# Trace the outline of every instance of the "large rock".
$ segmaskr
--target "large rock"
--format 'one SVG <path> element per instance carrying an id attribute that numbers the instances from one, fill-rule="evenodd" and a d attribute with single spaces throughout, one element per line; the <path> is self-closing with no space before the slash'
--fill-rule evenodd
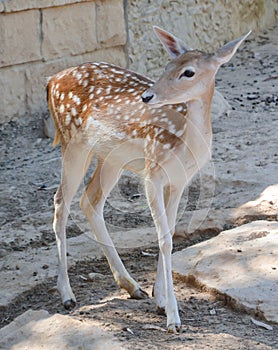
<path id="1" fill-rule="evenodd" d="M 174 275 L 193 285 L 206 288 L 214 293 L 226 298 L 236 307 L 252 313 L 256 313 L 269 321 L 278 322 L 278 222 L 260 221 L 256 221 L 228 231 L 224 231 L 216 237 L 178 252 L 173 255 L 173 271 Z"/>
<path id="2" fill-rule="evenodd" d="M 256 199 L 246 202 L 240 206 L 227 208 L 215 209 L 208 204 L 206 208 L 192 211 L 184 211 L 180 220 L 176 228 L 175 235 L 181 238 L 186 238 L 190 235 L 195 234 L 199 235 L 203 233 L 212 233 L 221 232 L 226 225 L 239 226 L 245 223 L 258 220 L 278 220 L 278 186 L 276 183 L 275 185 L 271 185 L 265 188 Z M 237 192 L 238 197 L 244 199 L 248 195 L 247 190 L 244 194 L 242 190 L 241 193 Z M 210 185 L 211 181 L 207 175 L 204 175 L 204 183 Z"/>
<path id="3" fill-rule="evenodd" d="M 238 207 L 231 210 L 230 221 L 238 223 L 245 220 L 249 221 L 254 220 L 261 218 L 272 218 L 272 220 L 278 220 L 278 184 L 273 184 L 275 185 L 268 186 L 255 200 L 249 201 Z"/>
<path id="4" fill-rule="evenodd" d="M 105 332 L 99 327 L 88 321 L 82 322 L 71 317 L 57 314 L 50 316 L 47 311 L 37 311 L 29 310 L 17 318 L 11 323 L 0 330 L 0 350 L 24 350 L 28 349 L 39 350 L 67 350 L 65 349 L 78 350 L 82 349 L 91 350 L 123 349 L 115 339 L 110 335 Z"/>

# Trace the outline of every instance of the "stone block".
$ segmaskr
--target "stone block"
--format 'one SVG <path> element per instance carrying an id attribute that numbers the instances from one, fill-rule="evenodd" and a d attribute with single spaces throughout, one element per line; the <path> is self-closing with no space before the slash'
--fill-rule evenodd
<path id="1" fill-rule="evenodd" d="M 125 22 L 123 2 L 122 0 L 112 0 L 102 1 L 100 0 L 96 2 L 97 14 L 97 31 L 98 41 L 100 45 L 106 47 L 111 46 L 125 45 L 127 39 Z"/>
<path id="2" fill-rule="evenodd" d="M 102 49 L 91 53 L 90 56 L 91 57 L 90 61 L 103 61 L 117 65 L 123 67 L 127 67 L 127 57 L 125 52 L 124 47 L 120 46 L 119 47 L 107 48 Z"/>
<path id="3" fill-rule="evenodd" d="M 40 20 L 39 11 L 35 10 L 31 10 L 17 13 L 0 14 L 0 67 L 23 63 L 41 59 L 40 48 L 40 33 L 39 24 Z"/>
<path id="4" fill-rule="evenodd" d="M 0 123 L 6 122 L 18 116 L 25 114 L 26 110 L 26 106 L 25 99 L 26 99 L 25 92 L 25 75 L 24 70 L 20 67 L 10 69 L 0 69 L 0 78 L 1 100 L 0 119 Z"/>
<path id="5" fill-rule="evenodd" d="M 30 9 L 37 9 L 50 7 L 61 6 L 74 3 L 83 2 L 88 2 L 93 0 L 44 0 L 43 2 L 40 0 L 10 0 L 3 3 L 4 4 L 0 3 L 0 12 L 13 12 L 24 11 Z"/>
<path id="6" fill-rule="evenodd" d="M 97 42 L 95 30 L 96 15 L 94 2 L 87 2 L 85 3 L 79 3 L 66 6 L 46 9 L 42 9 L 43 16 L 42 27 L 43 35 L 42 52 L 44 59 L 49 59 L 72 55 L 77 55 L 95 50 L 97 46 Z"/>

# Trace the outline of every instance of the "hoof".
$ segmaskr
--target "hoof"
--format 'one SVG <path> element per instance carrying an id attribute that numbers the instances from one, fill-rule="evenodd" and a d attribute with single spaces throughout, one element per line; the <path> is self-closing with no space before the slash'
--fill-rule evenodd
<path id="1" fill-rule="evenodd" d="M 149 298 L 149 296 L 146 292 L 141 289 L 137 289 L 130 297 L 133 299 L 138 299 L 136 300 L 145 299 Z"/>
<path id="2" fill-rule="evenodd" d="M 166 316 L 166 314 L 165 307 L 161 307 L 157 306 L 156 311 L 158 315 Z"/>
<path id="3" fill-rule="evenodd" d="M 170 324 L 169 326 L 168 324 L 167 331 L 168 333 L 175 334 L 180 334 L 182 332 L 182 328 L 181 324 Z"/>
<path id="4" fill-rule="evenodd" d="M 68 299 L 70 300 L 67 300 L 63 303 L 64 307 L 66 310 L 70 310 L 74 308 L 76 304 L 76 302 L 72 299 Z"/>

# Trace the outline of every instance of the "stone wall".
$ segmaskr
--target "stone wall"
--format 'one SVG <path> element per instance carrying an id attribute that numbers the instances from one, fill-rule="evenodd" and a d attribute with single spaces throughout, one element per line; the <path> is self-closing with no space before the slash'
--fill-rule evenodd
<path id="1" fill-rule="evenodd" d="M 1 95 L 0 122 L 4 122 L 23 115 L 46 111 L 46 102 L 45 89 L 47 78 L 62 69 L 83 62 L 97 60 L 103 60 L 123 66 L 127 66 L 126 46 L 126 26 L 123 0 L 13 0 L 0 0 L 0 87 Z"/>
<path id="2" fill-rule="evenodd" d="M 130 67 L 135 70 L 154 78 L 157 78 L 168 59 L 167 55 L 162 48 L 162 47 L 152 30 L 152 25 L 158 25 L 183 39 L 191 47 L 210 51 L 227 41 L 242 35 L 252 29 L 255 34 L 260 30 L 268 28 L 277 21 L 278 11 L 278 0 L 250 0 L 238 1 L 216 0 L 177 0 L 173 1 L 165 0 L 129 0 L 128 12 L 129 36 L 129 45 Z"/>

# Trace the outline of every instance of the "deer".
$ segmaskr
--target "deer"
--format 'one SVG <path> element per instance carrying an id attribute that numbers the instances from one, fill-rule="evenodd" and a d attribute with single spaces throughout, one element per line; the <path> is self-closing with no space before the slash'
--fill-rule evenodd
<path id="1" fill-rule="evenodd" d="M 109 194 L 118 181 L 123 171 L 127 169 L 141 176 L 145 187 L 146 197 L 157 232 L 159 251 L 156 276 L 152 295 L 158 311 L 164 311 L 167 317 L 167 331 L 178 334 L 181 330 L 181 322 L 173 284 L 171 256 L 178 208 L 181 196 L 193 177 L 211 158 L 212 130 L 210 116 L 210 109 L 214 92 L 216 74 L 220 66 L 228 62 L 251 31 L 238 39 L 229 42 L 212 53 L 208 53 L 188 47 L 182 40 L 155 25 L 154 32 L 171 57 L 160 78 L 156 82 L 138 73 L 104 62 L 86 63 L 63 70 L 50 78 L 47 87 L 47 98 L 49 109 L 55 125 L 55 137 L 53 145 L 61 144 L 62 162 L 61 181 L 54 198 L 54 216 L 53 227 L 55 234 L 58 252 L 58 269 L 57 288 L 61 296 L 65 309 L 72 309 L 76 304 L 76 299 L 70 285 L 67 268 L 66 227 L 72 201 L 93 159 L 97 159 L 97 164 L 88 184 L 80 199 L 80 206 L 90 224 L 91 228 L 107 259 L 115 280 L 119 287 L 125 289 L 132 299 L 148 299 L 148 295 L 129 274 L 119 256 L 106 227 L 103 214 L 104 205 Z"/>

